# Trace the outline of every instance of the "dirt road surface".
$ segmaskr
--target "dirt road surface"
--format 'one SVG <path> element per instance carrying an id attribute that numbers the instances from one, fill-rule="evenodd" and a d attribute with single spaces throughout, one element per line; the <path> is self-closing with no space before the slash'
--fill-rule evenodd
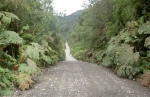
<path id="1" fill-rule="evenodd" d="M 150 97 L 150 89 L 142 86 L 138 83 L 134 81 L 117 77 L 111 70 L 104 68 L 95 64 L 88 63 L 75 60 L 70 54 L 70 50 L 68 45 L 66 42 L 66 54 L 67 58 L 66 61 L 60 62 L 58 63 L 54 66 L 49 67 L 48 69 L 43 71 L 42 75 L 37 79 L 37 82 L 33 88 L 29 90 L 21 92 L 17 90 L 14 96 L 15 97 Z"/>

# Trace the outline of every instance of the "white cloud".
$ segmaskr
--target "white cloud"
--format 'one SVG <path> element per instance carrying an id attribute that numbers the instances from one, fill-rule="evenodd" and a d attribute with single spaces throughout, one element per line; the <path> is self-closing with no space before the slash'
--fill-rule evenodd
<path id="1" fill-rule="evenodd" d="M 54 10 L 56 10 L 58 12 L 62 12 L 66 11 L 67 16 L 68 15 L 78 10 L 83 9 L 82 5 L 83 7 L 83 2 L 86 0 L 53 0 L 53 4 Z"/>

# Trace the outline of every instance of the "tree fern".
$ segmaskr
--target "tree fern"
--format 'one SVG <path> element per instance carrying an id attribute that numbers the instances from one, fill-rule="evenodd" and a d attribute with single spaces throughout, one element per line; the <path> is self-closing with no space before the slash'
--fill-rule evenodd
<path id="1" fill-rule="evenodd" d="M 15 15 L 15 14 L 8 12 L 3 12 L 6 16 L 13 19 L 20 20 L 18 17 L 18 16 Z"/>
<path id="2" fill-rule="evenodd" d="M 0 21 L 5 24 L 10 24 L 11 21 L 17 19 L 15 20 L 20 20 L 17 16 L 12 13 L 8 12 L 0 12 L 0 16 L 1 20 Z"/>

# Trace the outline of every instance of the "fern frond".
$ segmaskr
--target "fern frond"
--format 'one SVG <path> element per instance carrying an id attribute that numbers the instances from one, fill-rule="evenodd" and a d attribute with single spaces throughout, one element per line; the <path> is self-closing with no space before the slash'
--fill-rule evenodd
<path id="1" fill-rule="evenodd" d="M 23 33 L 21 36 L 25 41 L 25 42 L 29 43 L 35 41 L 36 40 L 34 36 L 31 34 L 27 33 Z"/>
<path id="2" fill-rule="evenodd" d="M 42 59 L 48 63 L 48 64 L 52 64 L 52 59 L 50 57 L 43 54 L 42 57 Z"/>
<path id="3" fill-rule="evenodd" d="M 0 21 L 5 24 L 10 24 L 12 20 L 17 19 L 15 20 L 20 20 L 17 16 L 12 13 L 8 12 L 0 12 L 0 16 L 1 20 Z"/>
<path id="4" fill-rule="evenodd" d="M 5 12 L 3 13 L 7 15 L 6 16 L 13 19 L 20 20 L 15 14 L 9 12 Z"/>
<path id="5" fill-rule="evenodd" d="M 42 46 L 37 43 L 31 43 L 31 46 L 28 46 L 26 50 L 26 54 L 25 52 L 26 57 L 36 60 L 39 60 L 40 58 L 40 53 L 41 55 L 45 53 L 45 51 L 42 47 Z"/>
<path id="6" fill-rule="evenodd" d="M 23 40 L 16 32 L 12 31 L 3 31 L 5 32 L 1 32 L 0 35 L 0 45 L 4 45 L 13 44 L 19 44 L 23 43 Z"/>
<path id="7" fill-rule="evenodd" d="M 28 24 L 27 26 L 23 26 L 22 29 L 23 30 L 29 30 L 30 28 Z"/>
<path id="8" fill-rule="evenodd" d="M 36 63 L 30 59 L 27 59 L 27 64 L 22 63 L 24 64 L 20 64 L 19 69 L 20 72 L 28 74 L 35 74 L 39 75 L 40 73 L 40 69 L 38 68 Z"/>
<path id="9" fill-rule="evenodd" d="M 123 65 L 131 65 L 138 61 L 139 57 L 140 57 L 139 52 L 134 53 L 133 50 L 135 48 L 131 47 L 129 46 L 131 45 L 123 44 L 122 46 L 118 47 L 116 51 L 117 51 L 116 56 L 115 56 L 118 61 L 117 63 L 121 63 Z"/>

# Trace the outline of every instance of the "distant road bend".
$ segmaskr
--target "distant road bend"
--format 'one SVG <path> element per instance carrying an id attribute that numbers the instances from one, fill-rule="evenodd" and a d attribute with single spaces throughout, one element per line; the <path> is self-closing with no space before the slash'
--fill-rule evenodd
<path id="1" fill-rule="evenodd" d="M 150 89 L 145 87 L 140 86 L 140 84 L 134 81 L 126 79 L 118 78 L 114 73 L 107 69 L 97 65 L 85 62 L 78 61 L 73 58 L 70 53 L 70 49 L 68 45 L 68 43 L 66 43 L 66 51 L 65 49 L 66 55 L 66 61 L 64 61 L 60 62 L 54 66 L 51 67 L 38 78 L 38 83 L 31 89 L 27 91 L 21 92 L 16 92 L 14 97 L 18 96 L 21 97 L 150 97 Z"/>

